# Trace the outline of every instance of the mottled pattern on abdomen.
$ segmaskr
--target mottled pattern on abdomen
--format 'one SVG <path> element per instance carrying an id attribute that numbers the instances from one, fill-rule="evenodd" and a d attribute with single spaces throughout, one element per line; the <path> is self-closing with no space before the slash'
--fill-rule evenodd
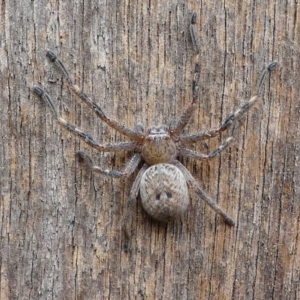
<path id="1" fill-rule="evenodd" d="M 189 197 L 187 184 L 183 175 L 179 169 L 175 166 L 170 164 L 157 164 L 148 168 L 141 179 L 140 188 L 140 192 L 142 204 L 147 213 L 159 221 L 167 221 L 178 218 L 187 208 L 189 204 Z"/>

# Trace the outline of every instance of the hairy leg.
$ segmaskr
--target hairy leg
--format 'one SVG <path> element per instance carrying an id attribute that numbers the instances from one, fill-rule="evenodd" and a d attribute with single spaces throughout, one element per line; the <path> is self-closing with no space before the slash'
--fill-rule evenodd
<path id="1" fill-rule="evenodd" d="M 61 126 L 62 126 L 73 134 L 77 135 L 79 137 L 86 143 L 99 151 L 108 152 L 116 151 L 121 150 L 128 150 L 128 151 L 136 149 L 140 147 L 137 142 L 123 142 L 111 144 L 100 144 L 94 140 L 91 136 L 81 131 L 80 129 L 64 120 L 63 118 L 59 117 L 49 94 L 44 91 L 41 87 L 35 86 L 34 85 L 33 90 L 42 100 L 47 103 L 51 110 L 54 117 Z"/>
<path id="2" fill-rule="evenodd" d="M 222 144 L 216 149 L 207 155 L 185 148 L 180 148 L 179 152 L 181 156 L 196 158 L 194 159 L 205 160 L 210 159 L 218 155 L 221 151 L 225 149 L 233 139 L 233 137 L 228 137 L 225 142 Z"/>
<path id="3" fill-rule="evenodd" d="M 103 174 L 109 176 L 117 178 L 121 177 L 128 176 L 134 172 L 141 160 L 142 159 L 140 154 L 135 154 L 127 164 L 123 172 L 122 171 L 112 170 L 105 169 L 98 166 L 94 165 L 93 161 L 89 155 L 82 151 L 77 151 L 76 154 L 78 157 L 86 163 L 91 171 Z"/>
<path id="4" fill-rule="evenodd" d="M 219 128 L 202 132 L 197 134 L 185 136 L 180 137 L 180 142 L 181 140 L 182 145 L 185 145 L 197 142 L 214 137 L 220 134 L 232 126 L 236 120 L 240 119 L 242 115 L 248 111 L 257 101 L 261 95 L 261 91 L 267 74 L 277 66 L 277 62 L 273 62 L 267 66 L 262 73 L 259 82 L 256 95 L 252 97 L 249 101 L 242 106 L 235 112 L 226 119 L 225 121 Z"/>
<path id="5" fill-rule="evenodd" d="M 192 92 L 192 101 L 186 109 L 179 118 L 177 122 L 172 122 L 171 129 L 170 127 L 170 132 L 174 140 L 178 140 L 179 136 L 189 121 L 195 110 L 195 106 L 198 99 L 198 93 L 199 85 L 198 87 L 199 82 L 200 72 L 200 65 L 196 63 L 195 68 Z"/>
<path id="6" fill-rule="evenodd" d="M 137 198 L 139 191 L 141 179 L 148 167 L 148 165 L 144 164 L 137 175 L 131 189 L 129 197 L 128 202 L 126 213 L 126 214 L 122 222 L 122 230 L 125 237 L 124 246 L 124 251 L 126 252 L 128 251 L 130 246 L 129 246 L 131 234 L 130 233 L 130 228 L 132 216 L 133 206 Z"/>
<path id="7" fill-rule="evenodd" d="M 200 53 L 200 46 L 199 39 L 196 33 L 195 24 L 196 24 L 197 16 L 196 12 L 194 11 L 191 16 L 189 28 L 190 32 L 191 39 L 192 41 L 193 47 L 197 54 Z"/>
<path id="8" fill-rule="evenodd" d="M 99 105 L 94 102 L 76 85 L 74 83 L 72 79 L 64 65 L 54 52 L 48 49 L 46 54 L 49 59 L 53 62 L 66 78 L 69 85 L 74 93 L 81 98 L 82 102 L 83 101 L 91 107 L 100 119 L 117 131 L 126 136 L 136 141 L 142 142 L 143 138 L 142 134 L 130 129 L 119 123 L 107 117 L 102 110 Z"/>
<path id="9" fill-rule="evenodd" d="M 179 161 L 174 161 L 174 165 L 178 167 L 179 169 L 183 174 L 188 184 L 206 203 L 217 213 L 221 216 L 228 225 L 233 226 L 235 225 L 234 221 L 224 212 L 221 209 L 205 192 L 201 189 L 196 181 L 191 174 Z"/>

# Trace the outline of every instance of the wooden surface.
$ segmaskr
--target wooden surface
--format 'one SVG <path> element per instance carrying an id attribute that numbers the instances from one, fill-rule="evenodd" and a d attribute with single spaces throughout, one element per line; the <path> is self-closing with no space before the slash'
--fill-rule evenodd
<path id="1" fill-rule="evenodd" d="M 300 7 L 298 1 L 186 1 L 182 0 L 140 1 L 60 1 L 24 1 L 0 1 L 0 121 L 1 127 L 0 178 L 0 299 L 263 299 L 300 299 L 300 185 L 299 152 L 300 147 L 299 64 Z M 80 149 L 92 155 L 98 165 L 121 170 L 130 157 L 127 153 L 98 154 L 56 124 L 49 109 L 29 89 L 34 84 L 42 84 L 50 93 L 58 110 L 63 117 L 104 143 L 126 140 L 98 120 L 90 109 L 71 94 L 61 76 L 45 57 L 47 47 L 56 52 L 66 64 L 75 80 L 103 109 L 110 116 L 132 128 L 140 122 L 147 126 L 166 122 L 178 116 L 190 101 L 192 76 L 195 61 L 201 63 L 200 100 L 194 117 L 188 128 L 188 132 L 197 132 L 218 126 L 233 111 L 248 100 L 255 90 L 259 74 L 267 63 L 278 59 L 279 65 L 266 82 L 262 99 L 235 129 L 235 140 L 221 156 L 208 162 L 201 162 L 188 159 L 183 161 L 204 189 L 236 222 L 236 228 L 229 228 L 198 196 L 192 195 L 190 209 L 178 222 L 165 225 L 152 221 L 137 202 L 131 227 L 133 234 L 130 251 L 126 253 L 122 248 L 121 221 L 124 216 L 127 198 L 134 176 L 122 181 L 91 173 L 76 161 L 75 152 Z M 193 49 L 187 28 L 193 9 L 198 13 L 196 28 L 201 48 L 198 56 Z M 225 134 L 195 147 L 205 153 L 216 148 L 229 135 Z"/>

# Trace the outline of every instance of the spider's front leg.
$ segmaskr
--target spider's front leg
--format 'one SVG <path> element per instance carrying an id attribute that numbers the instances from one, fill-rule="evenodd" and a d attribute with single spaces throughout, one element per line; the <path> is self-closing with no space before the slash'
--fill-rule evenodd
<path id="1" fill-rule="evenodd" d="M 223 123 L 219 128 L 202 132 L 197 134 L 185 136 L 180 136 L 180 141 L 182 145 L 186 145 L 202 141 L 202 140 L 209 139 L 216 136 L 220 134 L 231 127 L 235 122 L 237 120 L 241 118 L 243 114 L 245 114 L 261 96 L 262 88 L 266 78 L 266 75 L 270 72 L 276 67 L 277 63 L 278 62 L 274 61 L 267 66 L 261 74 L 256 94 L 246 103 L 242 106 L 226 119 Z"/>
<path id="2" fill-rule="evenodd" d="M 74 83 L 66 68 L 62 62 L 53 51 L 47 49 L 46 55 L 50 60 L 51 62 L 55 64 L 58 69 L 59 69 L 66 79 L 72 91 L 83 101 L 90 106 L 101 120 L 120 133 L 136 141 L 141 142 L 143 139 L 143 134 L 130 129 L 106 116 L 102 110 L 99 105 L 94 102 L 76 85 Z"/>
<path id="3" fill-rule="evenodd" d="M 194 78 L 192 84 L 192 100 L 188 106 L 183 113 L 182 113 L 177 122 L 172 122 L 170 126 L 170 132 L 174 140 L 178 140 L 180 135 L 188 123 L 193 114 L 198 98 L 199 83 L 200 75 L 200 66 L 199 64 L 195 64 Z"/>

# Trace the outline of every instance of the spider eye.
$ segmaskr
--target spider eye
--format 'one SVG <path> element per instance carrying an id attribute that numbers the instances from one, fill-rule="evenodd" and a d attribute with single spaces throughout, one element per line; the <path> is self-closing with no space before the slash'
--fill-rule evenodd
<path id="1" fill-rule="evenodd" d="M 172 193 L 168 192 L 166 192 L 166 194 L 168 198 L 172 198 Z"/>

